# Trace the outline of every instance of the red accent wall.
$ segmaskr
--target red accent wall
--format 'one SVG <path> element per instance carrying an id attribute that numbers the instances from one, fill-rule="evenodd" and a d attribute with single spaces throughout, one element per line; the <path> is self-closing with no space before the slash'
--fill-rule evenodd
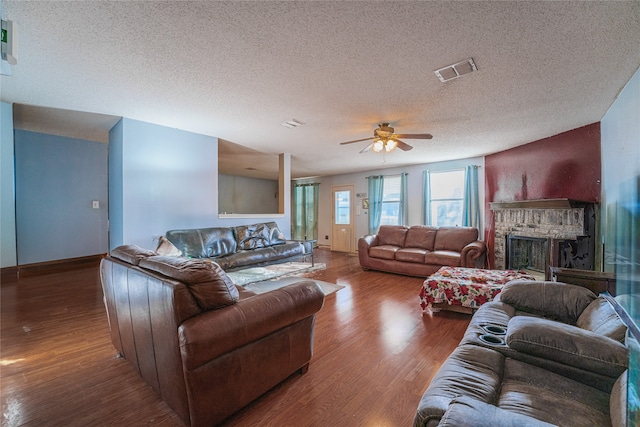
<path id="1" fill-rule="evenodd" d="M 493 216 L 489 203 L 496 201 L 504 201 L 565 198 L 599 203 L 601 192 L 601 141 L 600 122 L 599 122 L 497 153 L 485 157 L 485 240 L 489 248 L 489 268 L 494 266 L 494 245 Z"/>

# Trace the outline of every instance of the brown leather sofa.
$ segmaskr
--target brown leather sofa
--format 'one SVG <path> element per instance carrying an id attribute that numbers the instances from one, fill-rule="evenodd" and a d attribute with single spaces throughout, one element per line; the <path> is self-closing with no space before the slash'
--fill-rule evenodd
<path id="1" fill-rule="evenodd" d="M 478 230 L 473 227 L 436 227 L 417 225 L 409 227 L 384 225 L 379 228 L 378 234 L 361 237 L 358 242 L 358 254 L 361 267 L 366 270 L 370 269 L 421 277 L 426 277 L 436 272 L 440 267 L 444 266 L 480 268 L 484 267 L 486 248 L 485 242 L 478 240 Z"/>
<path id="2" fill-rule="evenodd" d="M 514 281 L 506 284 L 498 299 L 481 306 L 473 317 L 461 343 L 441 366 L 421 398 L 414 420 L 414 427 L 445 426 L 625 426 L 628 364 L 627 328 L 606 298 L 581 287 L 557 282 Z"/>
<path id="3" fill-rule="evenodd" d="M 191 258 L 205 258 L 213 260 L 224 270 L 231 270 L 243 267 L 264 265 L 291 261 L 309 255 L 304 245 L 298 241 L 287 241 L 275 222 L 268 222 L 231 227 L 219 227 L 171 230 L 166 232 L 165 237 L 184 256 Z"/>
<path id="4" fill-rule="evenodd" d="M 172 256 L 158 256 L 153 252 L 133 246 L 120 246 L 101 262 L 100 273 L 112 342 L 117 351 L 176 413 L 189 426 L 211 426 L 217 424 L 296 372 L 306 372 L 312 353 L 315 315 L 323 306 L 324 296 L 316 282 L 303 281 L 260 295 L 244 291 L 235 286 L 219 266 L 207 260 Z"/>

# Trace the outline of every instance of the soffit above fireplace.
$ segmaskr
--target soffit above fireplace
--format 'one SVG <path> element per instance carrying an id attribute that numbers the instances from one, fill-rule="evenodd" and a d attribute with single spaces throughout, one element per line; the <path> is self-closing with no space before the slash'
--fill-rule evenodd
<path id="1" fill-rule="evenodd" d="M 593 204 L 593 202 L 582 201 L 564 198 L 558 198 L 554 199 L 540 199 L 515 201 L 495 202 L 491 202 L 490 205 L 491 210 L 514 209 L 567 209 L 579 207 L 583 207 L 588 204 Z"/>

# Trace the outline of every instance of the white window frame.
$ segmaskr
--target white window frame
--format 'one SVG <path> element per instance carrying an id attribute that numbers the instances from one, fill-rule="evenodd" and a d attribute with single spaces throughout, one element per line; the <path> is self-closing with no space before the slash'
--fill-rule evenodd
<path id="1" fill-rule="evenodd" d="M 427 206 L 428 212 L 427 219 L 428 217 L 428 225 L 435 226 L 461 226 L 464 219 L 464 211 L 463 213 L 464 205 L 464 195 L 465 175 L 465 171 L 464 167 L 459 169 L 455 169 L 439 171 L 428 171 L 429 175 L 429 184 L 430 188 L 428 190 L 429 197 Z M 452 172 L 460 173 L 461 185 L 462 190 L 460 196 L 455 198 L 451 197 L 443 198 L 436 198 L 432 197 L 434 191 L 432 191 L 433 179 L 434 175 L 449 173 L 454 173 Z M 454 224 L 437 224 L 437 216 L 431 215 L 432 202 L 446 203 L 451 202 L 459 202 L 461 207 L 458 223 Z"/>
<path id="2" fill-rule="evenodd" d="M 401 176 L 399 173 L 398 175 L 392 175 L 384 176 L 383 183 L 382 215 L 381 216 L 380 225 L 402 225 L 402 219 L 400 213 L 401 193 L 402 189 Z M 396 222 L 384 221 L 391 216 L 384 216 L 385 206 L 393 205 L 394 203 L 397 207 L 397 213 Z M 389 194 L 397 194 L 397 199 L 388 200 L 387 198 Z M 397 180 L 397 186 L 395 182 L 393 184 L 389 180 Z M 392 184 L 393 188 L 390 188 Z M 388 190 L 391 193 L 387 193 Z"/>

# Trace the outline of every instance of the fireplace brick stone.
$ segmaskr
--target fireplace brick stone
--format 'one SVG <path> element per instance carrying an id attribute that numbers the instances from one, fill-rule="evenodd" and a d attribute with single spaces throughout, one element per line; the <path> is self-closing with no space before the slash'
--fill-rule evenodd
<path id="1" fill-rule="evenodd" d="M 584 208 L 560 208 L 556 209 L 540 208 L 520 208 L 494 209 L 494 224 L 495 240 L 494 247 L 495 269 L 505 269 L 505 263 L 506 237 L 511 234 L 526 237 L 538 237 L 562 240 L 575 240 L 579 236 L 585 236 L 585 225 L 584 221 L 585 215 Z"/>

